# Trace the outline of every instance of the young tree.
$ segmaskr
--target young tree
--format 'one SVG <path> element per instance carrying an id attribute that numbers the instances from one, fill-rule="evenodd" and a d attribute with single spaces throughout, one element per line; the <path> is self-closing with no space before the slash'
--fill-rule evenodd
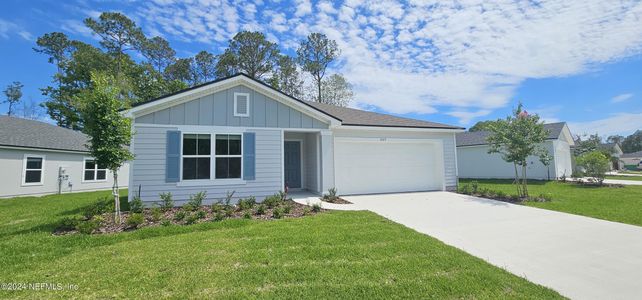
<path id="1" fill-rule="evenodd" d="M 345 107 L 353 100 L 354 94 L 352 90 L 352 85 L 340 74 L 333 74 L 327 78 L 322 81 L 322 103 Z"/>
<path id="2" fill-rule="evenodd" d="M 583 175 L 593 178 L 602 186 L 606 173 L 609 169 L 610 159 L 607 155 L 600 151 L 593 151 L 582 154 L 576 160 L 577 165 L 583 169 L 582 172 Z"/>
<path id="3" fill-rule="evenodd" d="M 194 56 L 193 65 L 194 72 L 196 81 L 197 84 L 201 83 L 206 82 L 215 78 L 216 70 L 216 57 L 212 54 L 206 51 L 201 51 Z"/>
<path id="4" fill-rule="evenodd" d="M 120 204 L 118 180 L 118 171 L 124 162 L 133 159 L 133 155 L 128 148 L 132 137 L 131 120 L 123 116 L 119 111 L 124 108 L 123 102 L 119 98 L 121 92 L 114 83 L 114 78 L 105 74 L 95 72 L 91 74 L 93 88 L 85 90 L 76 97 L 78 102 L 82 103 L 81 110 L 84 121 L 83 132 L 88 135 L 89 139 L 88 149 L 99 164 L 103 165 L 113 173 L 113 192 L 115 204 L 115 221 L 120 222 Z"/>
<path id="5" fill-rule="evenodd" d="M 8 85 L 4 91 L 5 96 L 6 100 L 1 103 L 7 103 L 9 104 L 7 115 L 11 116 L 15 114 L 14 106 L 19 103 L 23 94 L 21 89 L 25 86 L 20 82 L 15 80 L 12 84 Z"/>
<path id="6" fill-rule="evenodd" d="M 174 62 L 176 53 L 174 49 L 171 48 L 168 41 L 162 38 L 157 36 L 150 39 L 146 39 L 142 42 L 140 51 L 141 53 L 158 73 L 162 74 L 167 67 Z"/>
<path id="7" fill-rule="evenodd" d="M 297 50 L 297 59 L 303 70 L 311 74 L 317 86 L 317 91 L 316 102 L 322 102 L 322 81 L 325 75 L 327 67 L 338 57 L 340 53 L 336 41 L 328 39 L 327 36 L 321 33 L 313 33 L 308 36 L 306 40 L 301 41 L 299 48 Z"/>
<path id="8" fill-rule="evenodd" d="M 260 79 L 273 70 L 276 60 L 279 56 L 279 50 L 277 45 L 267 40 L 264 34 L 260 32 L 255 32 L 243 31 L 236 34 L 229 42 L 228 48 L 219 56 L 216 68 L 216 73 L 217 77 L 224 77 L 232 75 L 239 72 L 242 72 L 253 78 Z"/>
<path id="9" fill-rule="evenodd" d="M 542 145 L 550 133 L 544 128 L 544 124 L 536 113 L 532 115 L 523 109 L 523 105 L 520 103 L 512 115 L 503 120 L 499 120 L 496 124 L 490 127 L 491 135 L 487 138 L 490 148 L 488 153 L 499 153 L 504 161 L 513 163 L 515 170 L 515 179 L 518 195 L 523 198 L 528 197 L 527 176 L 528 156 L 538 156 L 543 163 L 548 160 L 548 152 Z M 521 180 L 517 168 L 521 166 Z"/>
<path id="10" fill-rule="evenodd" d="M 277 61 L 277 67 L 268 81 L 272 87 L 296 98 L 300 98 L 302 94 L 303 81 L 297 69 L 297 65 L 293 58 L 285 55 L 280 55 Z"/>

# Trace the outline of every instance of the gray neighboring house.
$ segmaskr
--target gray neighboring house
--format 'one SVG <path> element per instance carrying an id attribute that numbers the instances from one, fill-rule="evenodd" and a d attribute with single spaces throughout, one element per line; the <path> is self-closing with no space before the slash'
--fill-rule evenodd
<path id="1" fill-rule="evenodd" d="M 113 183 L 111 172 L 106 170 L 95 164 L 86 147 L 87 137 L 79 132 L 38 121 L 6 116 L 0 116 L 0 171 L 0 197 L 31 196 L 36 196 L 61 192 L 64 193 L 110 189 Z M 119 184 L 123 187 L 127 187 L 129 170 L 126 164 L 120 169 Z"/>
<path id="2" fill-rule="evenodd" d="M 624 163 L 621 159 L 622 154 L 623 156 L 623 151 L 618 143 L 603 143 L 599 145 L 599 148 L 608 152 L 612 155 L 610 156 L 618 160 L 612 160 L 612 162 L 610 166 L 610 170 L 620 170 L 624 169 Z"/>
<path id="3" fill-rule="evenodd" d="M 460 178 L 496 178 L 498 179 L 515 177 L 513 164 L 505 162 L 498 153 L 488 154 L 489 146 L 486 140 L 490 133 L 486 131 L 480 131 L 476 132 L 466 132 L 457 134 L 458 174 Z M 545 124 L 544 127 L 550 132 L 547 140 L 543 145 L 549 152 L 554 160 L 547 166 L 543 165 L 537 157 L 528 157 L 527 177 L 533 179 L 542 179 L 549 180 L 559 178 L 563 176 L 570 177 L 572 173 L 572 160 L 570 147 L 574 146 L 574 142 L 570 130 L 565 122 Z"/>
<path id="4" fill-rule="evenodd" d="M 625 153 L 620 156 L 620 160 L 624 163 L 626 169 L 635 170 L 642 170 L 642 151 L 636 151 L 638 152 L 629 153 Z"/>
<path id="5" fill-rule="evenodd" d="M 459 127 L 298 100 L 244 74 L 238 74 L 140 104 L 124 113 L 133 119 L 135 133 L 131 147 L 136 157 L 130 167 L 130 196 L 139 195 L 147 203 L 159 201 L 159 193 L 171 192 L 178 204 L 188 199 L 188 195 L 207 190 L 209 202 L 223 198 L 227 192 L 235 191 L 234 198 L 255 196 L 259 202 L 287 186 L 290 191 L 303 190 L 319 194 L 335 186 L 340 194 L 358 194 L 455 189 L 457 184 L 455 134 L 464 130 Z"/>

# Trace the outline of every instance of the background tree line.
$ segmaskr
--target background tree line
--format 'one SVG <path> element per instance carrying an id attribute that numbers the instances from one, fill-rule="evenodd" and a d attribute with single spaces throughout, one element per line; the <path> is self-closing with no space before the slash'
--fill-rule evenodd
<path id="1" fill-rule="evenodd" d="M 80 41 L 71 39 L 63 33 L 55 32 L 45 34 L 37 39 L 35 51 L 48 56 L 48 62 L 57 67 L 51 85 L 41 89 L 47 99 L 43 104 L 47 113 L 59 126 L 79 130 L 84 126 L 78 95 L 95 87 L 91 79 L 91 73 L 101 73 L 112 78 L 123 108 L 206 82 L 238 73 L 244 73 L 253 78 L 263 81 L 293 97 L 335 105 L 346 106 L 353 98 L 352 85 L 340 74 L 328 74 L 328 68 L 341 55 L 337 43 L 320 33 L 313 33 L 301 41 L 295 57 L 284 54 L 276 43 L 268 41 L 263 33 L 244 31 L 238 33 L 230 40 L 226 49 L 218 55 L 202 50 L 192 57 L 178 58 L 167 40 L 161 37 L 147 37 L 139 26 L 122 13 L 104 12 L 97 19 L 89 18 L 84 20 L 84 24 L 99 38 L 99 47 Z M 306 86 L 304 75 L 311 77 L 310 84 Z M 139 61 L 133 57 L 143 57 Z"/>

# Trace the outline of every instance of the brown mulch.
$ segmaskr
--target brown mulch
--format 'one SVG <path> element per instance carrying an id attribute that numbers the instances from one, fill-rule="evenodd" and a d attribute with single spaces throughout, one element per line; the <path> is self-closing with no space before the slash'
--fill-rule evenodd
<path id="1" fill-rule="evenodd" d="M 127 219 L 131 216 L 132 212 L 121 212 L 122 220 L 119 224 L 115 222 L 113 213 L 106 213 L 99 216 L 103 219 L 98 229 L 92 234 L 105 234 L 136 230 L 140 228 L 167 225 L 188 225 L 207 222 L 216 222 L 215 217 L 217 213 L 213 211 L 211 205 L 204 205 L 193 211 L 187 211 L 180 207 L 176 207 L 166 210 L 161 211 L 161 217 L 157 219 L 153 217 L 151 208 L 145 208 L 142 213 L 144 217 L 144 222 L 133 229 L 127 225 Z M 259 215 L 257 211 L 260 203 L 255 204 L 251 209 L 246 210 L 242 210 L 237 206 L 232 206 L 229 213 L 224 209 L 221 210 L 224 219 L 246 219 L 246 212 L 249 211 L 253 220 L 273 220 L 278 219 L 273 217 L 274 210 L 281 209 L 286 206 L 290 206 L 290 212 L 286 214 L 282 214 L 281 218 L 298 218 L 310 215 L 314 215 L 324 211 L 322 208 L 320 212 L 314 212 L 306 205 L 300 204 L 291 200 L 287 200 L 278 206 L 273 208 L 269 208 L 265 207 L 265 213 Z M 206 215 L 202 218 L 196 219 L 194 223 L 187 224 L 186 221 L 190 215 L 196 215 L 198 211 L 204 211 Z M 57 230 L 52 234 L 57 235 L 64 235 L 78 233 L 77 230 Z M 176 220 L 175 217 L 180 210 L 186 212 L 186 217 L 181 220 Z"/>
<path id="2" fill-rule="evenodd" d="M 336 204 L 352 204 L 352 203 L 342 198 L 338 197 L 332 202 L 328 201 L 326 201 L 322 198 L 320 199 L 324 202 L 326 202 Z"/>

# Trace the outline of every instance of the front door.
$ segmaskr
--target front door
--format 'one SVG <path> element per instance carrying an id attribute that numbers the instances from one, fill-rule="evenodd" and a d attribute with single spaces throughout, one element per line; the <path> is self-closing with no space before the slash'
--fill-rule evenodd
<path id="1" fill-rule="evenodd" d="M 301 141 L 284 141 L 284 160 L 285 183 L 288 188 L 301 188 Z"/>

